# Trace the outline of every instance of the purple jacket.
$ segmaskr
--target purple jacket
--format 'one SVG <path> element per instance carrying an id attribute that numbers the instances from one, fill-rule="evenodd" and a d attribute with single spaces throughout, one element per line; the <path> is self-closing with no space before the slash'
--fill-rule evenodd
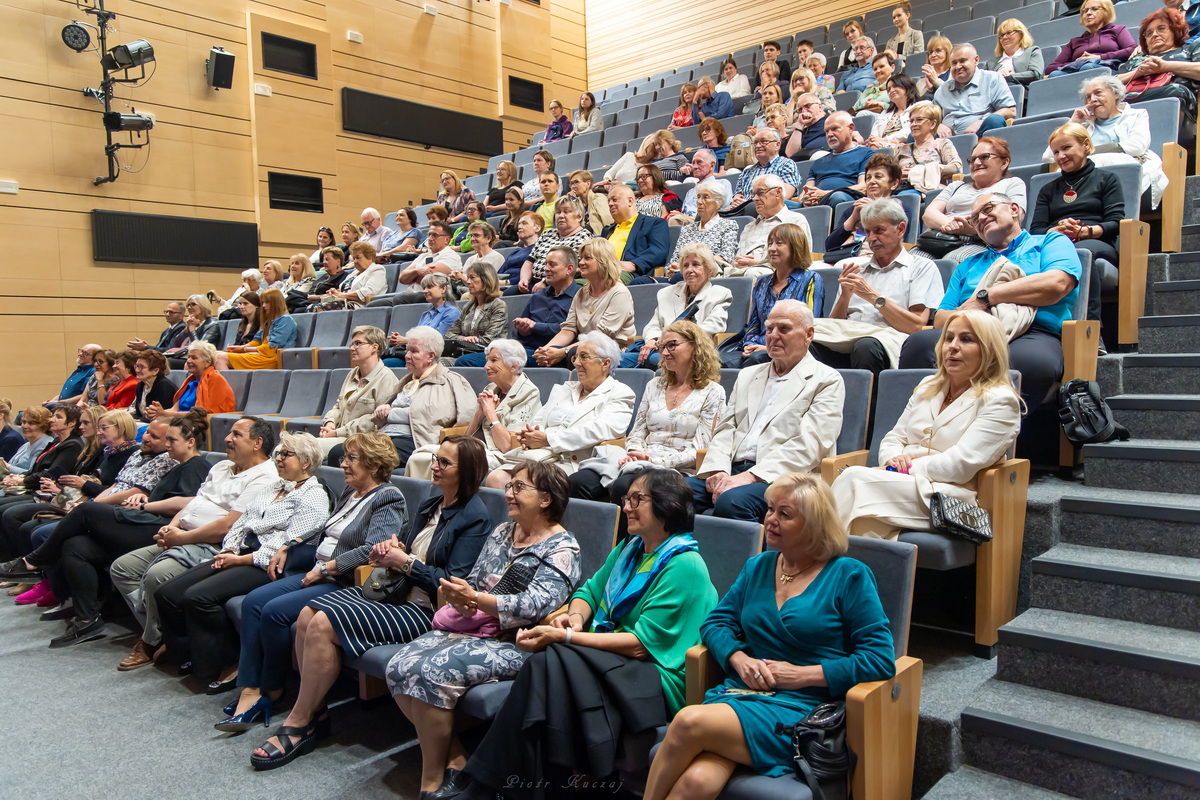
<path id="1" fill-rule="evenodd" d="M 559 117 L 550 123 L 547 127 L 545 136 L 542 141 L 546 143 L 563 139 L 571 135 L 573 131 L 573 124 L 570 118 L 564 115 Z"/>
<path id="2" fill-rule="evenodd" d="M 1093 34 L 1085 33 L 1070 40 L 1046 69 L 1046 75 L 1078 59 L 1086 52 L 1105 60 L 1125 61 L 1136 48 L 1137 43 L 1125 26 L 1111 23 L 1103 26 Z"/>

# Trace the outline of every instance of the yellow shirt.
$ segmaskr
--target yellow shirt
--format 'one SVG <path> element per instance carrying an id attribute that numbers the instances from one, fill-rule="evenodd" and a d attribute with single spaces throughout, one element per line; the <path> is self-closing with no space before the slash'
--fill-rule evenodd
<path id="1" fill-rule="evenodd" d="M 610 234 L 608 240 L 615 250 L 617 259 L 621 260 L 632 228 L 638 217 L 637 213 L 632 218 L 625 222 L 621 223 L 616 223 L 614 228 Z"/>
<path id="2" fill-rule="evenodd" d="M 533 212 L 537 214 L 544 220 L 544 230 L 552 230 L 554 227 L 554 218 L 556 201 L 547 202 L 543 201 L 538 206 Z"/>

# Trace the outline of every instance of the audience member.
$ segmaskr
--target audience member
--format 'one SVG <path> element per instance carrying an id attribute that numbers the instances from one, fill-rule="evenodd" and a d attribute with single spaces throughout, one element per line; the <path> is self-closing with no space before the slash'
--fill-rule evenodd
<path id="1" fill-rule="evenodd" d="M 262 293 L 261 328 L 244 347 L 232 346 L 225 351 L 217 351 L 216 369 L 280 369 L 282 350 L 296 346 L 297 330 L 295 322 L 287 313 L 283 295 L 278 290 L 270 289 Z M 367 265 L 382 270 L 380 266 L 372 264 L 372 253 L 365 242 L 356 242 L 354 246 Z"/>
<path id="2" fill-rule="evenodd" d="M 1114 22 L 1116 15 L 1112 0 L 1085 0 L 1079 12 L 1079 21 L 1085 32 L 1069 40 L 1046 69 L 1047 78 L 1072 73 L 1091 67 L 1100 65 L 1104 61 L 1123 62 L 1133 54 L 1137 45 L 1127 28 Z"/>
<path id="3" fill-rule="evenodd" d="M 370 244 L 375 252 L 383 250 L 383 243 L 395 232 L 383 224 L 382 216 L 376 209 L 369 207 L 364 209 L 360 217 L 363 233 L 356 240 Z M 351 242 L 347 242 L 347 255 L 349 256 Z M 445 185 L 444 174 L 442 184 Z M 250 288 L 254 290 L 255 286 Z"/>
<path id="4" fill-rule="evenodd" d="M 578 106 L 573 112 L 573 130 L 569 136 L 573 137 L 579 134 L 601 132 L 604 128 L 603 117 L 597 105 L 593 92 L 584 92 L 580 97 Z"/>
<path id="5" fill-rule="evenodd" d="M 454 231 L 451 239 L 450 246 L 462 254 L 473 253 L 473 246 L 470 234 L 470 226 L 477 222 L 486 222 L 486 213 L 483 203 L 477 202 L 467 205 L 465 221 Z"/>
<path id="6" fill-rule="evenodd" d="M 485 207 L 489 214 L 507 210 L 505 200 L 510 190 L 515 188 L 521 191 L 524 200 L 523 185 L 518 176 L 518 171 L 515 163 L 509 160 L 503 160 L 497 165 L 494 175 L 494 187 L 488 193 L 485 203 Z"/>
<path id="7" fill-rule="evenodd" d="M 606 191 L 618 185 L 633 183 L 637 167 L 643 164 L 652 163 L 658 156 L 658 146 L 655 134 L 650 134 L 645 137 L 637 150 L 630 150 L 618 159 L 604 174 L 603 179 L 598 186 Z"/>
<path id="8" fill-rule="evenodd" d="M 697 211 L 695 219 L 681 230 L 665 271 L 666 278 L 674 278 L 680 270 L 681 254 L 689 245 L 702 244 L 709 248 L 710 253 L 717 259 L 716 274 L 720 274 L 725 264 L 731 264 L 736 255 L 739 237 L 738 224 L 731 219 L 720 217 L 719 212 L 726 203 L 731 192 L 728 182 L 715 179 L 707 179 L 700 182 L 689 195 L 694 197 Z"/>
<path id="9" fill-rule="evenodd" d="M 465 187 L 457 174 L 451 170 L 443 170 L 439 177 L 439 192 L 436 200 L 437 204 L 444 206 L 449 211 L 448 222 L 455 224 L 463 222 L 466 218 L 466 209 L 477 201 L 473 191 Z"/>
<path id="10" fill-rule="evenodd" d="M 172 369 L 181 369 L 186 358 L 187 349 L 193 342 L 206 341 L 218 347 L 221 343 L 223 331 L 212 315 L 212 308 L 208 298 L 201 294 L 195 294 L 188 297 L 185 303 L 186 316 L 185 321 L 186 330 L 178 348 L 162 352 Z M 300 265 L 312 273 L 311 263 L 302 255 Z"/>
<path id="11" fill-rule="evenodd" d="M 593 235 L 598 235 L 605 225 L 611 224 L 612 219 L 608 209 L 607 198 L 592 190 L 594 179 L 591 172 L 580 169 L 571 173 L 569 177 L 570 194 L 579 200 L 584 210 L 584 223 Z"/>
<path id="12" fill-rule="evenodd" d="M 872 149 L 889 148 L 897 148 L 909 143 L 912 136 L 911 127 L 911 109 L 920 100 L 916 87 L 916 83 L 909 75 L 897 74 L 886 80 L 886 105 L 876 117 L 871 133 L 865 144 Z"/>
<path id="13" fill-rule="evenodd" d="M 891 19 L 898 32 L 886 42 L 886 49 L 900 56 L 906 56 L 920 53 L 925 49 L 924 36 L 922 32 L 911 27 L 910 22 L 912 11 L 911 6 L 906 2 L 895 7 L 891 15 Z"/>
<path id="14" fill-rule="evenodd" d="M 876 55 L 875 43 L 868 37 L 862 34 L 853 44 L 853 52 L 857 66 L 850 68 L 841 76 L 840 85 L 838 93 L 850 91 L 864 91 L 876 81 L 873 65 L 873 61 Z"/>
<path id="15" fill-rule="evenodd" d="M 377 259 L 384 263 L 394 260 L 400 260 L 402 254 L 416 254 L 425 242 L 425 234 L 416 225 L 417 220 L 415 210 L 410 207 L 402 207 L 396 211 L 396 220 L 397 230 L 384 243 L 382 251 L 377 254 Z"/>
<path id="16" fill-rule="evenodd" d="M 758 277 L 766 275 L 772 271 L 769 255 L 769 235 L 778 225 L 787 224 L 795 226 L 805 240 L 805 252 L 811 252 L 811 231 L 807 219 L 799 212 L 788 209 L 784 201 L 787 186 L 778 175 L 766 174 L 758 177 L 753 181 L 752 196 L 757 215 L 742 231 L 735 256 L 726 272 L 727 277 Z"/>
<path id="17" fill-rule="evenodd" d="M 515 291 L 509 289 L 509 294 L 537 292 L 544 284 L 546 254 L 555 247 L 569 247 L 578 253 L 583 244 L 592 238 L 591 232 L 583 226 L 584 209 L 578 198 L 571 196 L 559 198 L 555 205 L 554 230 L 544 232 L 533 247 L 521 270 L 520 278 Z M 611 208 L 612 198 L 621 188 L 628 192 L 627 187 L 619 187 L 609 193 L 609 203 Z"/>
<path id="18" fill-rule="evenodd" d="M 867 232 L 861 218 L 861 211 L 867 203 L 877 199 L 890 197 L 895 194 L 900 185 L 902 174 L 899 162 L 893 155 L 886 153 L 876 153 L 867 162 L 864 168 L 864 181 L 863 196 L 858 198 L 845 210 L 841 211 L 824 243 L 824 262 L 831 265 L 844 259 L 858 256 L 867 238 Z M 909 220 L 909 225 L 915 224 L 915 220 Z"/>
<path id="19" fill-rule="evenodd" d="M 298 313 L 304 311 L 309 303 L 308 297 L 317 281 L 317 272 L 312 262 L 301 254 L 302 263 L 298 262 L 294 255 L 289 267 L 289 278 L 281 289 L 284 295 L 290 313 Z M 188 312 L 192 312 L 190 305 L 193 298 L 204 297 L 200 295 L 194 295 L 188 299 Z M 211 317 L 211 305 L 208 304 L 206 320 Z M 403 217 L 403 210 L 398 212 L 398 218 Z M 214 345 L 220 345 L 221 341 L 213 341 Z M 205 304 L 209 303 L 205 297 Z M 322 254 L 318 253 L 319 259 Z M 193 340 L 198 337 L 193 336 Z"/>
<path id="20" fill-rule="evenodd" d="M 724 119 L 734 115 L 734 108 L 731 96 L 723 92 L 718 92 L 711 77 L 705 76 L 698 80 L 692 110 L 693 123 L 698 124 L 705 119 Z"/>
<path id="21" fill-rule="evenodd" d="M 805 206 L 826 205 L 833 207 L 842 202 L 853 201 L 862 195 L 862 175 L 866 163 L 876 152 L 872 149 L 855 143 L 853 120 L 847 112 L 837 112 L 829 116 L 825 123 L 826 143 L 830 153 L 814 161 L 802 191 L 802 200 Z"/>
<path id="22" fill-rule="evenodd" d="M 718 165 L 716 175 L 723 175 L 725 170 L 723 165 L 730 148 L 728 142 L 727 133 L 723 125 L 719 120 L 710 118 L 701 122 L 698 129 L 699 136 L 704 147 L 712 150 Z"/>
<path id="23" fill-rule="evenodd" d="M 780 155 L 781 138 L 777 129 L 767 128 L 754 133 L 753 146 L 755 162 L 744 170 L 739 175 L 731 205 L 736 208 L 751 199 L 751 192 L 757 178 L 766 175 L 774 175 L 780 178 L 783 183 L 783 199 L 788 200 L 800 191 L 801 179 L 795 163 L 792 159 Z"/>
<path id="24" fill-rule="evenodd" d="M 367 304 L 375 296 L 382 295 L 388 290 L 386 271 L 383 265 L 375 262 L 376 251 L 366 240 L 351 244 L 350 251 L 355 271 L 344 280 L 340 289 L 330 289 L 327 295 L 334 299 L 326 301 L 323 307 L 327 310 L 344 308 L 355 309 Z M 263 293 L 264 307 L 266 303 L 265 293 Z"/>
<path id="25" fill-rule="evenodd" d="M 546 172 L 553 171 L 556 161 L 555 156 L 546 150 L 540 149 L 533 155 L 532 164 L 534 175 L 523 184 L 525 202 L 530 203 L 537 201 L 542 194 L 540 180 L 541 175 Z"/>
<path id="26" fill-rule="evenodd" d="M 749 103 L 742 109 L 744 113 L 754 114 L 753 122 L 747 127 L 746 134 L 752 136 L 757 129 L 767 127 L 767 109 L 774 105 L 783 104 L 783 92 L 781 86 L 777 83 L 771 83 L 762 87 L 757 99 Z"/>
<path id="27" fill-rule="evenodd" d="M 340 248 L 332 247 L 325 250 L 323 254 L 323 268 L 314 282 L 307 299 L 313 304 L 306 309 L 314 312 L 321 303 L 333 298 L 327 293 L 341 287 L 344 282 L 348 285 L 353 276 L 344 268 L 345 255 Z M 252 325 L 247 321 L 246 327 L 251 334 L 258 328 L 256 319 Z"/>
<path id="28" fill-rule="evenodd" d="M 638 188 L 635 204 L 639 214 L 665 219 L 671 212 L 678 212 L 682 203 L 674 192 L 667 190 L 662 171 L 655 164 L 641 165 L 637 172 L 636 181 Z"/>
<path id="29" fill-rule="evenodd" d="M 309 258 L 314 268 L 320 267 L 321 263 L 322 254 L 325 248 L 334 246 L 334 234 L 332 229 L 325 226 L 318 227 L 317 240 L 317 248 Z"/>
<path id="30" fill-rule="evenodd" d="M 160 407 L 173 401 L 178 388 L 174 382 L 168 377 L 171 371 L 166 358 L 158 351 L 148 350 L 136 355 L 134 373 L 137 381 L 134 398 L 128 409 L 138 422 L 147 423 L 153 420 L 157 415 L 152 406 L 157 403 Z"/>
<path id="31" fill-rule="evenodd" d="M 350 244 L 360 239 L 362 235 L 362 231 L 357 224 L 350 223 L 346 223 L 341 226 L 340 234 L 342 241 L 341 245 L 337 245 L 342 252 L 344 262 L 348 257 Z"/>
<path id="32" fill-rule="evenodd" d="M 262 290 L 269 288 L 282 289 L 285 279 L 285 273 L 281 264 L 277 261 L 271 260 L 264 263 L 262 270 L 263 276 L 263 282 L 260 288 Z"/>
<path id="33" fill-rule="evenodd" d="M 609 241 L 619 263 L 619 274 L 617 278 L 624 284 L 653 282 L 652 273 L 655 268 L 665 265 L 669 250 L 670 238 L 666 220 L 638 213 L 633 190 L 625 186 L 616 186 L 608 193 L 608 206 L 614 222 L 603 229 L 601 237 Z"/>
<path id="34" fill-rule="evenodd" d="M 852 107 L 851 111 L 855 113 L 865 110 L 879 115 L 887 108 L 889 97 L 889 82 L 895 73 L 896 61 L 894 56 L 887 51 L 873 56 L 871 63 L 874 82 L 863 89 L 861 95 Z"/>
<path id="35" fill-rule="evenodd" d="M 522 267 L 529 258 L 542 233 L 544 224 L 540 216 L 526 210 L 517 219 L 517 239 L 514 250 L 507 257 L 498 275 L 503 283 L 507 284 L 509 291 L 519 283 Z M 607 207 L 607 201 L 605 197 L 602 201 Z"/>
<path id="36" fill-rule="evenodd" d="M 131 350 L 125 350 L 120 352 L 112 363 L 112 370 L 117 382 L 105 391 L 102 386 L 99 391 L 99 404 L 110 410 L 127 409 L 132 405 L 137 393 L 138 380 L 135 374 L 137 354 Z"/>
<path id="37" fill-rule="evenodd" d="M 950 81 L 944 81 L 936 91 L 934 101 L 942 108 L 944 135 L 974 133 L 982 137 L 988 130 L 1005 127 L 1016 114 L 1015 101 L 1007 81 L 997 73 L 979 68 L 979 57 L 974 47 L 969 45 L 957 45 L 951 53 Z M 1098 2 L 1107 2 L 1107 0 L 1088 0 Z"/>
<path id="38" fill-rule="evenodd" d="M 20 432 L 23 442 L 12 454 L 0 460 L 0 464 L 6 467 L 10 475 L 20 475 L 30 470 L 42 452 L 56 439 L 49 435 L 51 420 L 51 411 L 44 407 L 30 406 L 21 413 Z M 3 486 L 17 485 L 16 481 L 10 482 L 6 480 Z"/>
<path id="39" fill-rule="evenodd" d="M 865 29 L 859 20 L 849 20 L 842 26 L 842 34 L 846 43 L 846 48 L 839 53 L 835 66 L 831 71 L 835 73 L 842 73 L 856 66 L 858 59 L 854 49 L 858 39 L 866 35 Z"/>
<path id="40" fill-rule="evenodd" d="M 400 381 L 389 366 L 382 361 L 385 340 L 383 331 L 376 326 L 360 325 L 352 330 L 349 351 L 351 369 L 343 381 L 332 406 L 324 415 L 318 434 L 318 446 L 322 454 L 326 454 L 352 434 L 373 432 L 376 428 L 372 418 L 376 410 L 396 396 Z"/>
<path id="41" fill-rule="evenodd" d="M 836 110 L 836 103 L 833 93 L 827 86 L 818 82 L 812 70 L 802 66 L 794 71 L 791 78 L 790 93 L 787 105 L 787 120 L 789 128 L 799 125 L 799 98 L 804 95 L 811 94 L 816 95 L 826 113 L 831 113 Z"/>
<path id="42" fill-rule="evenodd" d="M 0 402 L 0 459 L 11 458 L 25 442 L 19 430 L 13 426 L 12 410 L 13 401 L 4 397 Z"/>
<path id="43" fill-rule="evenodd" d="M 1139 33 L 1141 53 L 1133 55 L 1116 69 L 1117 77 L 1125 84 L 1126 100 L 1139 101 L 1171 97 L 1177 98 L 1189 121 L 1195 120 L 1196 93 L 1200 86 L 1200 66 L 1196 62 L 1200 57 L 1188 43 L 1188 27 L 1181 11 L 1171 8 L 1162 8 L 1148 15 L 1142 22 Z"/>
<path id="44" fill-rule="evenodd" d="M 120 381 L 114 369 L 114 365 L 117 360 L 117 354 L 111 350 L 101 349 L 94 352 L 92 360 L 93 371 L 85 386 L 83 391 L 75 405 L 80 409 L 103 404 L 108 391 Z"/>
<path id="45" fill-rule="evenodd" d="M 924 196 L 929 192 L 943 188 L 952 177 L 963 170 L 962 160 L 951 139 L 938 138 L 936 134 L 941 122 L 941 109 L 932 102 L 920 101 L 909 108 L 909 126 L 911 142 L 901 142 L 895 148 L 903 173 L 902 191 L 911 189 Z"/>
<path id="46" fill-rule="evenodd" d="M 684 127 L 690 127 L 694 124 L 691 113 L 691 109 L 697 85 L 687 81 L 680 89 L 680 105 L 674 110 L 671 123 L 667 127 L 668 131 Z"/>
<path id="47" fill-rule="evenodd" d="M 700 148 L 694 152 L 690 163 L 685 165 L 681 171 L 697 184 L 688 190 L 683 197 L 680 213 L 672 215 L 667 222 L 672 225 L 687 225 L 696 219 L 698 211 L 696 203 L 698 185 L 711 178 L 724 187 L 724 205 L 734 194 L 732 185 L 728 180 L 715 177 L 718 165 L 718 160 L 714 152 L 707 148 Z M 723 204 L 718 210 L 724 209 Z"/>
<path id="48" fill-rule="evenodd" d="M 787 157 L 797 162 L 809 161 L 814 154 L 825 150 L 827 144 L 825 125 L 828 118 L 824 107 L 816 94 L 802 94 L 797 102 L 797 125 L 788 140 L 785 153 Z"/>
<path id="49" fill-rule="evenodd" d="M 819 86 L 827 90 L 831 93 L 835 91 L 836 87 L 836 79 L 834 75 L 826 74 L 827 58 L 823 53 L 814 52 L 807 57 L 806 64 L 807 68 L 813 73 L 815 80 Z"/>
<path id="50" fill-rule="evenodd" d="M 752 93 L 748 78 L 738 71 L 736 61 L 732 58 L 728 58 L 721 64 L 721 72 L 722 80 L 714 85 L 715 91 L 727 94 L 734 99 L 751 95 Z"/>
<path id="51" fill-rule="evenodd" d="M 452 365 L 455 358 L 466 353 L 483 352 L 483 348 L 492 340 L 504 336 L 507 330 L 507 306 L 501 298 L 501 292 L 495 270 L 487 262 L 476 262 L 464 268 L 467 292 L 460 304 L 460 315 L 444 336 L 444 348 L 442 363 L 447 366 Z"/>
<path id="52" fill-rule="evenodd" d="M 934 94 L 950 76 L 952 43 L 945 36 L 933 36 L 926 45 L 926 61 L 921 70 L 922 76 L 918 82 L 918 90 L 923 99 L 934 101 Z"/>
<path id="53" fill-rule="evenodd" d="M 1040 47 L 1034 44 L 1033 39 L 1025 25 L 1019 19 L 1010 18 L 1001 22 L 997 27 L 997 44 L 995 50 L 996 62 L 990 67 L 1012 84 L 1028 85 L 1044 75 L 1044 57 Z"/>
<path id="54" fill-rule="evenodd" d="M 763 59 L 761 63 L 770 63 L 775 65 L 777 72 L 777 76 L 780 83 L 786 85 L 790 82 L 792 71 L 791 65 L 786 57 L 781 58 L 781 49 L 778 42 L 770 40 L 762 43 L 762 53 Z"/>
<path id="55" fill-rule="evenodd" d="M 188 346 L 184 369 L 188 375 L 173 396 L 171 407 L 164 408 L 161 403 L 152 402 L 147 409 L 147 416 L 155 419 L 185 416 L 196 406 L 210 413 L 232 413 L 236 408 L 236 401 L 232 388 L 216 366 L 218 351 L 210 342 L 195 342 Z"/>
<path id="56" fill-rule="evenodd" d="M 547 143 L 569 138 L 574 134 L 574 128 L 571 118 L 567 116 L 560 101 L 551 99 L 548 109 L 550 117 L 542 142 Z"/>
<path id="57" fill-rule="evenodd" d="M 180 346 L 179 342 L 183 337 L 185 328 L 183 304 L 172 301 L 166 304 L 162 313 L 168 327 L 163 330 L 156 345 L 150 345 L 141 338 L 135 338 L 127 342 L 127 347 L 132 350 L 140 351 L 149 349 L 153 349 L 161 351 L 174 349 Z"/>
<path id="58" fill-rule="evenodd" d="M 471 222 L 469 226 L 470 255 L 463 263 L 462 273 L 455 273 L 455 282 L 466 282 L 465 274 L 475 265 L 487 265 L 497 274 L 504 264 L 504 255 L 495 249 L 498 239 L 497 231 L 486 221 Z"/>
<path id="59" fill-rule="evenodd" d="M 551 171 L 542 173 L 539 177 L 539 181 L 541 188 L 541 199 L 530 206 L 530 210 L 542 217 L 545 227 L 549 227 L 553 223 L 555 207 L 559 199 L 561 188 L 561 183 L 558 175 Z"/>
<path id="60" fill-rule="evenodd" d="M 502 208 L 507 212 L 499 224 L 498 234 L 499 238 L 498 247 L 513 247 L 520 237 L 517 231 L 517 225 L 520 218 L 526 209 L 522 190 L 520 186 L 508 188 L 504 193 Z"/>
<path id="61" fill-rule="evenodd" d="M 77 350 L 77 364 L 65 381 L 57 396 L 46 401 L 46 406 L 57 403 L 72 404 L 78 403 L 94 373 L 95 368 L 93 362 L 95 354 L 104 350 L 99 344 L 88 344 L 84 345 Z"/>
<path id="62" fill-rule="evenodd" d="M 1177 10 L 1184 14 L 1189 30 L 1188 44 L 1196 44 L 1200 39 L 1200 5 L 1186 3 L 1181 0 L 1163 0 L 1164 6 L 1169 9 Z"/>
<path id="63" fill-rule="evenodd" d="M 452 236 L 451 226 L 442 222 L 435 222 L 430 224 L 426 240 L 429 250 L 417 258 L 398 275 L 398 285 L 408 286 L 419 281 L 426 276 L 435 273 L 450 275 L 456 271 L 461 271 L 462 265 L 461 254 L 448 245 Z M 405 292 L 401 291 L 394 299 L 395 304 L 405 304 L 424 301 L 422 293 L 413 291 Z"/>
<path id="64" fill-rule="evenodd" d="M 773 61 L 765 61 L 758 65 L 758 87 L 755 91 L 755 96 L 763 99 L 764 105 L 766 101 L 764 93 L 767 87 L 775 86 L 778 90 L 780 95 L 780 102 L 786 101 L 788 94 L 787 84 L 783 80 L 780 73 L 779 64 Z"/>
<path id="65" fill-rule="evenodd" d="M 262 287 L 263 276 L 260 270 L 253 268 L 245 270 L 241 273 L 242 282 L 228 300 L 224 300 L 212 290 L 207 293 L 210 303 L 218 304 L 218 316 L 222 319 L 236 318 L 237 314 L 233 309 L 236 302 L 243 295 L 249 293 L 258 293 Z"/>
<path id="66" fill-rule="evenodd" d="M 620 278 L 621 267 L 612 244 L 608 240 L 597 237 L 589 240 L 580 248 L 577 272 L 583 283 L 573 299 L 558 333 L 533 353 L 538 366 L 553 366 L 565 360 L 570 364 L 573 359 L 572 345 L 586 333 L 597 332 L 615 340 L 620 347 L 627 346 L 636 336 L 633 320 L 633 306 L 632 297 Z"/>
<path id="67" fill-rule="evenodd" d="M 488 472 L 498 468 L 505 454 L 516 447 L 516 435 L 542 407 L 539 389 L 522 373 L 531 357 L 520 341 L 509 339 L 495 339 L 485 347 L 482 366 L 490 382 L 478 396 L 477 408 L 465 434 L 480 439 L 485 446 Z M 551 263 L 563 257 L 559 250 L 551 254 Z"/>

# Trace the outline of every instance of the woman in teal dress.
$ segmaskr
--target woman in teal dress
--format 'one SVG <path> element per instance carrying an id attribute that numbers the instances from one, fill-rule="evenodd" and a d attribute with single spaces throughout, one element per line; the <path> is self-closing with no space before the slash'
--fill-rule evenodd
<path id="1" fill-rule="evenodd" d="M 817 475 L 792 473 L 777 480 L 767 491 L 766 542 L 773 550 L 752 558 L 701 628 L 701 638 L 730 677 L 707 693 L 704 704 L 683 708 L 671 724 L 651 768 L 645 799 L 660 800 L 673 791 L 690 798 L 717 797 L 737 765 L 751 766 L 761 774 L 776 777 L 789 773 L 794 752 L 789 735 L 775 733 L 777 722 L 792 726 L 820 704 L 841 698 L 856 683 L 886 679 L 894 675 L 894 645 L 871 571 L 863 563 L 843 555 L 848 547 L 847 533 L 837 514 L 830 491 Z"/>

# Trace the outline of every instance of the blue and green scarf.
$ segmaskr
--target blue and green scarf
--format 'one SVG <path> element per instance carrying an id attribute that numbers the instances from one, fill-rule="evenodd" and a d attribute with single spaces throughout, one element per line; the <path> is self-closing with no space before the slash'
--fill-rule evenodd
<path id="1" fill-rule="evenodd" d="M 672 558 L 680 553 L 698 551 L 698 544 L 689 532 L 672 535 L 654 551 L 654 562 L 648 570 L 639 571 L 639 566 L 645 553 L 643 540 L 636 536 L 630 537 L 625 544 L 607 580 L 599 608 L 595 613 L 592 623 L 593 631 L 602 633 L 613 632 L 621 619 L 638 605 L 645 592 Z"/>

